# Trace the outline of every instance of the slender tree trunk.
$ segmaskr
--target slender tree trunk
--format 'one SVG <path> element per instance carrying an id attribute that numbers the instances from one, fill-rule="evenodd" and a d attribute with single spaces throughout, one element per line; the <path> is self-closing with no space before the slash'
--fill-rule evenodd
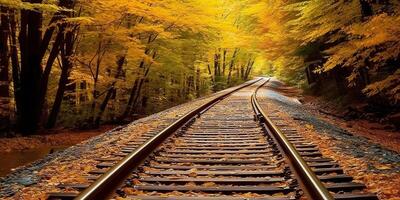
<path id="1" fill-rule="evenodd" d="M 100 125 L 101 120 L 106 108 L 109 101 L 116 91 L 113 84 L 113 86 L 107 92 L 107 93 L 101 105 L 100 104 L 99 112 L 95 120 L 95 126 L 97 129 Z"/>
<path id="2" fill-rule="evenodd" d="M 128 117 L 128 116 L 131 112 L 133 108 L 134 100 L 136 99 L 138 88 L 141 78 L 136 78 L 134 82 L 133 87 L 132 87 L 128 102 L 124 112 L 121 116 L 120 119 L 122 120 Z M 145 64 L 145 60 L 143 59 L 142 59 L 139 65 L 139 68 L 143 68 Z M 150 50 L 148 49 L 146 49 L 145 52 L 146 56 L 148 54 Z"/>
<path id="3" fill-rule="evenodd" d="M 200 83 L 201 85 L 200 80 L 200 69 L 201 68 L 197 67 L 196 72 L 196 78 L 195 85 L 196 97 L 199 98 L 200 96 Z"/>
<path id="4" fill-rule="evenodd" d="M 11 57 L 12 75 L 14 94 L 14 99 L 16 103 L 16 111 L 17 121 L 19 117 L 20 116 L 21 104 L 21 99 L 20 101 L 21 95 L 21 87 L 19 73 L 20 75 L 20 66 L 17 45 L 17 39 L 16 26 L 15 13 L 14 9 L 9 11 L 10 27 L 10 44 L 11 50 L 10 48 Z"/>
<path id="5" fill-rule="evenodd" d="M 46 50 L 48 49 L 51 40 L 56 27 L 55 23 L 59 23 L 58 27 L 59 29 L 52 46 L 49 54 L 47 60 L 41 79 L 41 84 L 39 96 L 40 98 L 40 102 L 46 102 L 46 95 L 48 86 L 49 78 L 53 65 L 63 46 L 65 46 L 63 57 L 62 55 L 63 62 L 67 64 L 67 71 L 69 71 L 73 64 L 69 61 L 65 60 L 72 56 L 74 43 L 74 27 L 70 26 L 69 28 L 67 23 L 60 21 L 61 19 L 74 16 L 72 11 L 66 11 L 62 10 L 55 13 L 51 19 L 48 27 L 45 32 L 42 40 L 40 45 L 39 54 L 41 60 L 44 58 Z M 58 4 L 59 6 L 64 8 L 73 9 L 75 4 L 74 0 L 60 0 Z M 60 93 L 63 95 L 66 86 L 62 86 Z M 67 78 L 68 80 L 69 72 L 65 74 L 67 74 Z M 61 79 L 66 77 L 60 77 Z M 66 29 L 71 28 L 71 30 Z M 67 81 L 66 79 L 65 85 Z"/>
<path id="6" fill-rule="evenodd" d="M 214 84 L 215 83 L 214 78 L 214 76 L 211 70 L 211 68 L 210 64 L 207 64 L 207 69 L 211 79 L 212 84 Z"/>
<path id="7" fill-rule="evenodd" d="M 226 59 L 227 51 L 225 48 L 223 51 L 223 61 L 222 65 L 223 69 L 222 71 L 222 75 L 225 76 L 226 66 Z"/>
<path id="8" fill-rule="evenodd" d="M 239 79 L 240 77 L 240 71 L 242 67 L 242 64 L 241 64 L 237 66 L 236 67 L 236 78 Z"/>
<path id="9" fill-rule="evenodd" d="M 137 95 L 138 86 L 139 84 L 140 78 L 136 78 L 132 87 L 131 90 L 128 102 L 125 108 L 124 113 L 120 116 L 120 120 L 126 119 L 131 112 L 131 109 L 132 111 L 134 101 Z M 139 65 L 139 69 L 140 69 L 144 68 L 145 62 L 145 61 L 146 60 L 142 59 Z M 150 34 L 147 41 L 147 44 L 149 44 L 153 41 L 156 40 L 157 37 L 154 38 L 154 40 L 152 40 L 152 35 Z M 149 54 L 151 50 L 150 48 L 146 48 L 144 53 L 147 55 Z"/>
<path id="10" fill-rule="evenodd" d="M 346 88 L 345 83 L 345 79 L 343 75 L 344 74 L 344 70 L 341 68 L 335 68 L 332 72 L 335 79 L 336 87 L 339 94 L 345 94 Z M 317 87 L 323 86 L 322 85 L 320 77 L 318 80 L 316 81 L 320 83 L 315 85 L 317 85 Z"/>
<path id="11" fill-rule="evenodd" d="M 364 19 L 366 18 L 373 15 L 373 9 L 371 4 L 369 0 L 359 0 L 361 9 L 362 20 L 366 20 Z"/>
<path id="12" fill-rule="evenodd" d="M 243 81 L 244 79 L 244 67 L 246 66 L 242 65 L 240 67 L 240 77 Z"/>
<path id="13" fill-rule="evenodd" d="M 255 61 L 255 60 L 250 58 L 249 61 L 248 65 L 247 65 L 245 73 L 244 80 L 248 80 L 250 74 Z"/>
<path id="14" fill-rule="evenodd" d="M 234 52 L 231 59 L 229 67 L 228 78 L 227 83 L 228 81 L 228 86 L 231 82 L 233 68 L 235 64 L 235 60 L 238 52 L 240 50 L 237 48 L 235 48 Z"/>
<path id="15" fill-rule="evenodd" d="M 102 62 L 102 58 L 106 51 L 103 46 L 103 42 L 101 40 L 98 45 L 98 49 L 97 50 L 98 54 L 97 56 L 96 67 L 95 71 L 93 75 L 93 81 L 92 98 L 93 98 L 91 108 L 91 114 L 88 121 L 89 121 L 89 123 L 93 125 L 96 113 L 97 101 L 98 95 L 97 86 L 99 77 L 101 62 Z"/>
<path id="16" fill-rule="evenodd" d="M 58 114 L 59 113 L 66 88 L 66 84 L 67 84 L 71 69 L 73 68 L 73 64 L 71 60 L 71 57 L 74 53 L 74 48 L 75 34 L 77 27 L 76 27 L 66 33 L 62 32 L 61 32 L 63 36 L 65 33 L 65 38 L 63 44 L 64 44 L 62 48 L 61 49 L 61 55 L 62 69 L 60 77 L 57 91 L 55 100 L 52 107 L 46 126 L 46 128 L 52 128 L 55 126 Z"/>
<path id="17" fill-rule="evenodd" d="M 187 92 L 188 96 L 190 93 L 191 95 L 194 90 L 195 92 L 195 82 L 194 78 L 196 78 L 192 75 L 191 74 L 188 78 L 188 87 Z"/>
<path id="18" fill-rule="evenodd" d="M 145 68 L 145 71 L 143 76 L 140 80 L 136 94 L 135 98 L 134 99 L 133 103 L 129 112 L 131 114 L 133 114 L 139 98 L 141 94 L 141 92 L 144 82 L 147 78 L 150 71 L 150 70 L 152 63 L 150 63 L 147 68 Z M 157 55 L 157 51 L 155 49 L 153 52 L 152 59 L 155 60 Z M 145 66 L 143 62 L 143 67 L 145 67 Z M 147 52 L 150 53 L 150 52 L 151 51 Z"/>
<path id="19" fill-rule="evenodd" d="M 55 13 L 50 20 L 48 27 L 43 35 L 43 38 L 41 42 L 41 47 L 39 51 L 41 57 L 44 57 L 46 51 L 51 41 L 52 37 L 53 34 L 56 28 L 55 23 L 60 20 L 66 17 L 70 17 L 73 15 L 71 11 L 66 11 L 62 10 Z M 75 0 L 59 0 L 58 6 L 69 9 L 73 9 L 75 5 Z"/>
<path id="20" fill-rule="evenodd" d="M 45 68 L 41 77 L 41 86 L 39 95 L 40 99 L 41 102 L 45 102 L 46 95 L 47 91 L 49 78 L 54 62 L 59 54 L 60 48 L 63 42 L 64 33 L 63 30 L 60 30 L 60 32 L 58 32 L 54 43 L 52 48 L 49 54 Z"/>
<path id="21" fill-rule="evenodd" d="M 136 78 L 133 86 L 131 90 L 131 93 L 129 98 L 128 103 L 123 114 L 121 115 L 120 120 L 122 120 L 126 118 L 132 111 L 135 101 L 138 97 L 135 96 L 141 95 L 136 91 L 140 91 L 139 90 L 138 86 L 139 88 L 140 80 Z M 151 34 L 148 36 L 147 43 L 148 45 L 157 40 L 158 34 L 155 35 Z M 141 69 L 145 67 L 145 61 L 143 58 L 139 65 L 140 70 Z M 144 53 L 147 55 L 149 55 L 151 51 L 151 48 L 147 47 L 146 48 Z M 153 59 L 156 55 L 156 51 L 154 51 L 153 55 Z M 138 23 L 142 23 L 141 22 L 143 19 L 142 17 Z"/>
<path id="22" fill-rule="evenodd" d="M 55 126 L 58 114 L 59 113 L 66 88 L 66 84 L 68 83 L 68 78 L 71 70 L 73 66 L 72 61 L 70 60 L 73 53 L 75 38 L 75 33 L 78 27 L 76 26 L 72 26 L 66 23 L 63 23 L 58 26 L 59 27 L 59 31 L 56 36 L 55 41 L 49 55 L 43 75 L 42 80 L 42 98 L 45 98 L 47 90 L 48 81 L 52 66 L 60 51 L 61 51 L 61 57 L 62 69 L 59 81 L 55 99 L 46 123 L 46 128 L 52 128 Z M 41 56 L 44 56 L 46 50 L 44 47 L 48 46 L 50 42 L 52 36 L 55 29 L 55 26 L 49 26 L 44 35 L 42 43 Z M 60 11 L 52 17 L 50 21 L 50 25 L 58 20 L 62 19 L 64 17 L 73 17 L 73 12 L 67 11 Z M 74 0 L 64 0 L 59 2 L 59 6 L 72 9 L 75 4 Z"/>
<path id="23" fill-rule="evenodd" d="M 215 77 L 217 77 L 221 76 L 221 50 L 220 47 L 214 55 L 214 73 Z"/>
<path id="24" fill-rule="evenodd" d="M 137 104 L 139 98 L 141 94 L 141 91 L 143 87 L 144 82 L 147 78 L 148 74 L 150 70 L 150 65 L 146 70 L 144 75 L 141 79 L 139 83 L 137 92 L 134 100 L 132 106 L 130 113 L 130 115 L 131 113 L 132 115 L 135 110 L 135 108 Z"/>
<path id="25" fill-rule="evenodd" d="M 364 88 L 368 85 L 370 84 L 370 80 L 368 70 L 365 66 L 364 68 L 361 68 L 357 71 L 359 71 L 361 83 L 360 85 L 361 87 L 359 88 Z"/>
<path id="26" fill-rule="evenodd" d="M 123 114 L 121 115 L 120 119 L 122 120 L 127 118 L 129 114 L 132 109 L 133 102 L 136 94 L 137 89 L 139 82 L 139 78 L 136 78 L 134 82 L 133 87 L 132 86 L 128 102 Z"/>
<path id="27" fill-rule="evenodd" d="M 219 57 L 217 53 L 215 53 L 214 56 L 214 76 L 215 78 L 219 76 L 218 70 L 219 66 Z"/>
<path id="28" fill-rule="evenodd" d="M 109 101 L 111 98 L 116 92 L 115 86 L 117 82 L 117 80 L 120 76 L 123 70 L 123 64 L 125 63 L 126 55 L 122 56 L 117 60 L 117 71 L 114 78 L 115 79 L 111 84 L 107 92 L 106 96 L 100 106 L 98 115 L 97 116 L 95 122 L 95 127 L 99 127 L 100 123 L 104 113 Z"/>
<path id="29" fill-rule="evenodd" d="M 54 102 L 46 125 L 46 128 L 52 128 L 55 126 L 58 114 L 60 110 L 62 102 L 63 96 L 64 98 L 64 93 L 66 88 L 66 84 L 68 83 L 69 72 L 71 67 L 68 66 L 63 64 L 60 78 L 59 79 L 58 87 L 57 90 Z"/>

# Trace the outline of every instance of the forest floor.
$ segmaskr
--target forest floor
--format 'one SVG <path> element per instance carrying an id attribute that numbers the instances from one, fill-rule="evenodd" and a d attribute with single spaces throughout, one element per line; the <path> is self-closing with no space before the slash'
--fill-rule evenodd
<path id="1" fill-rule="evenodd" d="M 299 89 L 285 85 L 284 83 L 275 80 L 277 85 L 269 87 L 269 89 L 280 93 L 295 100 L 301 101 L 306 110 L 317 117 L 324 120 L 329 123 L 334 124 L 345 130 L 349 134 L 350 134 L 367 138 L 372 142 L 378 144 L 395 152 L 400 153 L 400 132 L 389 125 L 388 124 L 375 122 L 368 120 L 356 118 L 350 119 L 345 119 L 343 116 L 346 111 L 345 109 L 341 108 L 333 102 L 329 102 L 320 97 L 306 95 Z"/>
<path id="2" fill-rule="evenodd" d="M 367 138 L 373 142 L 396 152 L 400 154 L 400 132 L 389 125 L 390 124 L 376 122 L 364 119 L 345 119 L 340 116 L 346 110 L 338 110 L 334 103 L 329 102 L 325 101 L 321 98 L 317 98 L 310 96 L 305 96 L 303 100 L 306 107 L 313 113 L 317 115 L 325 120 L 335 124 L 348 131 L 349 133 Z"/>
<path id="3" fill-rule="evenodd" d="M 79 143 L 90 138 L 101 134 L 117 126 L 114 125 L 105 125 L 97 129 L 89 130 L 80 130 L 62 129 L 48 130 L 40 133 L 36 135 L 28 136 L 22 136 L 10 138 L 0 138 L 0 153 L 8 152 L 23 151 L 39 148 L 45 147 L 58 146 L 71 146 Z"/>

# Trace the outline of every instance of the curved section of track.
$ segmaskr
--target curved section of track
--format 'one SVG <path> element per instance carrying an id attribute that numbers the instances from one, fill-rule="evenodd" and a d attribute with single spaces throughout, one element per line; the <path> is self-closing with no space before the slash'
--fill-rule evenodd
<path id="1" fill-rule="evenodd" d="M 216 98 L 182 117 L 168 127 L 151 138 L 138 148 L 133 144 L 126 144 L 122 153 L 125 157 L 121 162 L 111 157 L 105 158 L 97 165 L 103 169 L 98 170 L 101 176 L 91 176 L 87 179 L 94 180 L 92 184 L 78 184 L 60 185 L 60 187 L 77 189 L 82 191 L 78 197 L 76 193 L 51 194 L 49 199 L 96 199 L 113 198 L 155 200 L 176 199 L 215 199 L 219 200 L 238 199 L 262 199 L 272 200 L 299 199 L 303 197 L 302 188 L 308 195 L 309 199 L 334 199 L 329 192 L 344 193 L 333 195 L 338 199 L 376 199 L 375 195 L 356 193 L 351 191 L 362 189 L 364 185 L 348 182 L 352 178 L 340 173 L 340 168 L 331 160 L 322 157 L 315 145 L 302 139 L 299 135 L 285 130 L 286 143 L 292 144 L 291 151 L 305 162 L 299 167 L 292 159 L 293 155 L 289 153 L 276 132 L 283 134 L 262 109 L 254 94 L 268 79 L 261 81 L 254 81 L 232 90 Z M 313 182 L 318 184 L 309 184 L 305 181 L 310 173 Z M 254 118 L 261 119 L 259 124 Z M 317 191 L 323 191 L 321 195 Z"/>
<path id="2" fill-rule="evenodd" d="M 297 180 L 302 191 L 308 199 L 326 200 L 330 199 L 363 200 L 378 200 L 377 195 L 366 192 L 363 192 L 365 185 L 363 184 L 352 182 L 352 177 L 346 175 L 337 163 L 331 159 L 323 157 L 316 145 L 310 141 L 306 141 L 295 129 L 291 129 L 289 124 L 288 124 L 273 113 L 265 111 L 262 105 L 257 99 L 257 92 L 268 82 L 266 82 L 258 87 L 252 98 L 252 104 L 256 113 L 256 117 L 268 136 L 278 144 L 281 152 L 286 158 L 287 163 Z"/>
<path id="3" fill-rule="evenodd" d="M 269 134 L 270 132 L 270 137 L 277 143 L 278 143 L 282 152 L 286 157 L 292 168 L 297 176 L 297 180 L 300 180 L 302 185 L 304 186 L 303 189 L 307 194 L 307 196 L 315 198 L 315 199 L 328 200 L 334 199 L 327 189 L 320 180 L 315 174 L 297 150 L 295 146 L 290 141 L 288 137 L 276 126 L 272 122 L 264 111 L 260 105 L 257 100 L 257 93 L 260 88 L 266 83 L 260 85 L 252 96 L 251 101 L 257 118 L 260 123 Z"/>

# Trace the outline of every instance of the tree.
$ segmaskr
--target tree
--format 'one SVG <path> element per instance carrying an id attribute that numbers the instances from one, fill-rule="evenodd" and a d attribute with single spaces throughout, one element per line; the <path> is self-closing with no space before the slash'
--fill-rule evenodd
<path id="1" fill-rule="evenodd" d="M 0 87 L 1 99 L 14 98 L 17 127 L 25 134 L 33 133 L 43 126 L 50 129 L 58 125 L 94 128 L 104 123 L 126 120 L 137 114 L 144 114 L 162 109 L 247 80 L 257 66 L 258 51 L 256 38 L 252 37 L 257 22 L 253 11 L 245 9 L 247 5 L 254 4 L 251 0 L 242 1 L 236 0 L 218 1 L 190 0 L 186 1 L 174 0 L 153 1 L 109 0 L 77 1 L 71 0 L 53 1 L 31 0 L 27 1 L 13 0 L 2 0 L 0 11 L 7 14 L 1 16 L 1 65 L 5 70 L 0 72 L 0 79 L 5 81 L 6 85 Z"/>
<path id="2" fill-rule="evenodd" d="M 10 119 L 8 114 L 10 107 L 10 85 L 9 70 L 10 54 L 8 46 L 10 35 L 10 28 L 9 9 L 5 7 L 0 7 L 0 120 L 4 126 L 0 127 L 0 129 L 7 129 L 8 124 Z"/>
<path id="3" fill-rule="evenodd" d="M 56 94 L 54 102 L 47 120 L 46 128 L 52 128 L 55 126 L 58 114 L 60 110 L 61 105 L 64 95 L 70 74 L 73 67 L 73 62 L 72 57 L 74 56 L 75 48 L 75 43 L 77 40 L 77 33 L 79 29 L 79 23 L 70 22 L 69 23 L 67 19 L 64 23 L 58 25 L 60 30 L 59 37 L 62 37 L 61 42 L 62 43 L 59 48 L 60 50 L 61 63 L 60 61 L 61 72 L 58 84 L 58 88 Z M 74 17 L 73 11 L 66 13 L 68 18 Z M 72 4 L 70 7 L 73 8 Z"/>
<path id="4" fill-rule="evenodd" d="M 399 55 L 398 32 L 399 3 L 394 1 L 349 1 L 342 0 L 334 2 L 326 1 L 274 1 L 270 4 L 264 4 L 264 10 L 259 15 L 261 23 L 258 29 L 264 36 L 263 46 L 265 57 L 273 61 L 275 74 L 295 83 L 304 83 L 304 71 L 311 82 L 316 81 L 319 87 L 323 86 L 323 81 L 335 80 L 339 92 L 345 92 L 350 87 L 354 87 L 368 95 L 381 95 L 392 102 L 397 102 L 397 91 L 394 79 L 397 75 L 397 64 Z"/>

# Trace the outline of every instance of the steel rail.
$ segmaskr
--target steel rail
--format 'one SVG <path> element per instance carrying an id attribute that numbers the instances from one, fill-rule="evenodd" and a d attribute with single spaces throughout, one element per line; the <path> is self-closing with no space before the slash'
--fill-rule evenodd
<path id="1" fill-rule="evenodd" d="M 78 200 L 95 200 L 104 199 L 108 198 L 114 189 L 123 181 L 129 176 L 130 172 L 134 169 L 153 151 L 167 138 L 181 127 L 199 114 L 206 110 L 231 94 L 239 90 L 249 86 L 263 79 L 261 78 L 240 86 L 220 95 L 208 102 L 200 106 L 181 117 L 176 121 L 161 131 L 156 135 L 132 152 L 125 157 L 104 174 L 100 177 L 94 182 L 86 189 L 79 194 L 75 199 Z"/>
<path id="2" fill-rule="evenodd" d="M 262 123 L 266 125 L 269 131 L 272 135 L 277 141 L 289 159 L 290 163 L 293 167 L 298 177 L 299 175 L 299 180 L 304 186 L 303 191 L 308 195 L 310 199 L 317 200 L 333 200 L 334 198 L 308 165 L 296 149 L 291 143 L 285 135 L 272 121 L 267 115 L 262 108 L 258 102 L 257 98 L 257 94 L 258 90 L 266 84 L 271 79 L 269 79 L 258 87 L 255 92 L 251 97 L 251 101 L 256 114 L 256 118 Z"/>

